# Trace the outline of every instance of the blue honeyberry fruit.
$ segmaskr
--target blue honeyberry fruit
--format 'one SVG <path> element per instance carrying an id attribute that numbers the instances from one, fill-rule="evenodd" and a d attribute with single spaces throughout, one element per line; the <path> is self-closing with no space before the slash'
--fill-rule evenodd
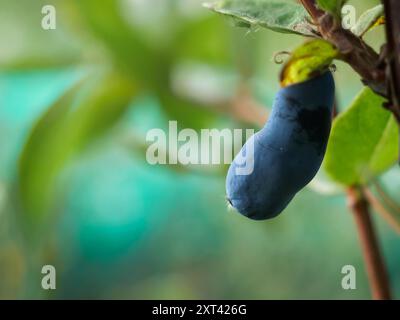
<path id="1" fill-rule="evenodd" d="M 230 167 L 227 175 L 226 184 L 227 200 L 233 207 L 246 217 L 256 220 L 263 220 L 272 218 L 282 212 L 298 191 L 307 185 L 317 173 L 324 157 L 331 126 L 335 86 L 331 72 L 327 71 L 322 74 L 303 82 L 291 85 L 281 89 L 276 96 L 271 114 L 264 128 L 249 139 L 235 158 Z"/>

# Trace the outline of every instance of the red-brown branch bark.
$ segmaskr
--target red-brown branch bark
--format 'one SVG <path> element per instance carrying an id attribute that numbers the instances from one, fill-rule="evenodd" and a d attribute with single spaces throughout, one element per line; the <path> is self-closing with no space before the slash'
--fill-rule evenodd
<path id="1" fill-rule="evenodd" d="M 337 47 L 340 53 L 340 59 L 349 64 L 360 76 L 363 82 L 378 94 L 387 97 L 387 87 L 385 69 L 378 53 L 377 53 L 360 38 L 355 35 L 349 30 L 343 28 L 340 21 L 334 16 L 319 9 L 316 4 L 315 0 L 300 0 L 301 2 L 312 18 L 317 26 L 322 37 Z"/>
<path id="2" fill-rule="evenodd" d="M 367 273 L 371 289 L 373 299 L 382 300 L 391 299 L 389 282 L 386 269 L 383 258 L 381 254 L 377 239 L 369 212 L 369 205 L 359 188 L 354 187 L 348 189 L 347 194 L 348 196 L 349 206 L 353 214 L 357 227 L 361 246 L 364 258 Z"/>
<path id="3" fill-rule="evenodd" d="M 400 1 L 396 0 L 383 0 L 385 12 L 385 25 L 387 41 L 387 50 L 386 63 L 387 67 L 386 72 L 388 75 L 388 79 L 387 84 L 389 88 L 389 97 L 390 101 L 388 106 L 395 116 L 398 122 L 400 123 L 400 18 L 399 20 Z"/>

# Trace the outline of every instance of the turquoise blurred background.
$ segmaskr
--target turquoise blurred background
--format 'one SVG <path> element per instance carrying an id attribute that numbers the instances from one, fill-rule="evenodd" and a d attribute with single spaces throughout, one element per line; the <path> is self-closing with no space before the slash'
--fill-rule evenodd
<path id="1" fill-rule="evenodd" d="M 167 128 L 169 120 L 177 120 L 180 128 L 258 128 L 258 123 L 252 120 L 266 114 L 279 87 L 278 76 L 281 67 L 272 61 L 275 52 L 292 49 L 305 40 L 298 36 L 278 34 L 267 30 L 247 30 L 236 27 L 227 19 L 210 12 L 198 0 L 104 0 L 49 1 L 29 0 L 0 0 L 0 299 L 69 299 L 73 298 L 132 299 L 352 299 L 371 298 L 353 219 L 347 209 L 344 193 L 321 173 L 311 185 L 299 193 L 282 215 L 271 221 L 259 222 L 251 221 L 226 208 L 224 180 L 227 166 L 196 166 L 150 165 L 145 161 L 146 133 L 150 128 Z M 374 214 L 395 297 L 400 295 L 400 238 L 378 215 Z M 338 63 L 335 75 L 339 108 L 343 110 L 362 86 L 357 76 L 345 65 Z M 120 113 L 112 114 L 113 101 L 119 99 L 118 90 L 111 91 L 106 99 L 89 99 L 94 91 L 108 86 L 108 77 L 119 79 L 130 88 Z M 341 286 L 341 268 L 349 263 L 357 269 L 357 290 L 344 291 Z M 42 265 L 53 264 L 57 271 L 57 290 L 48 291 L 41 289 Z M 395 198 L 399 198 L 400 172 L 395 166 L 380 179 Z M 57 30 L 41 29 L 42 6 L 53 4 L 57 11 Z M 377 49 L 383 41 L 383 30 L 379 27 L 368 35 L 367 40 Z M 86 122 L 64 123 L 65 119 L 91 104 L 90 112 L 82 113 Z M 365 9 L 375 5 L 378 1 L 349 1 L 357 7 L 357 17 Z M 234 99 L 244 99 L 249 109 L 232 109 Z M 71 103 L 56 109 L 67 92 L 73 92 Z M 100 130 L 92 130 L 97 120 L 107 124 Z M 45 117 L 50 110 L 60 110 L 51 118 Z M 56 130 L 61 125 L 68 129 L 61 134 Z M 76 132 L 80 133 L 76 139 L 68 138 Z"/>

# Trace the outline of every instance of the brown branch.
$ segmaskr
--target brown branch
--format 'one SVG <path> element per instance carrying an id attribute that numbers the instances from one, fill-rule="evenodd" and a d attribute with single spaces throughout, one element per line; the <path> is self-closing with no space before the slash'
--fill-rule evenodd
<path id="1" fill-rule="evenodd" d="M 347 194 L 349 205 L 354 217 L 358 230 L 359 237 L 367 272 L 368 277 L 371 288 L 373 299 L 382 300 L 391 298 L 389 283 L 386 268 L 380 250 L 370 215 L 368 203 L 360 189 L 356 187 L 352 187 L 348 189 Z"/>
<path id="2" fill-rule="evenodd" d="M 307 11 L 310 15 L 314 21 L 315 24 L 318 23 L 319 18 L 323 16 L 325 13 L 325 12 L 319 9 L 316 5 L 315 1 L 313 0 L 300 0 L 300 1 L 303 6 Z"/>
<path id="3" fill-rule="evenodd" d="M 340 21 L 332 15 L 321 10 L 317 6 L 315 0 L 300 0 L 304 7 L 309 13 L 317 26 L 322 37 L 337 47 L 340 53 L 340 59 L 349 64 L 361 77 L 362 81 L 378 94 L 387 97 L 386 75 L 380 56 L 360 38 L 355 35 L 350 31 L 343 28 Z"/>
<path id="4" fill-rule="evenodd" d="M 387 40 L 387 52 L 386 61 L 388 78 L 388 82 L 390 97 L 389 95 L 390 102 L 388 107 L 396 117 L 400 124 L 400 37 L 400 19 L 397 17 L 400 9 L 400 1 L 396 0 L 383 0 L 386 21 L 385 25 Z"/>
<path id="5" fill-rule="evenodd" d="M 342 28 L 341 23 L 336 17 L 324 12 L 317 7 L 315 0 L 300 0 L 318 27 L 321 35 L 324 39 L 336 46 L 340 53 L 340 59 L 348 63 L 361 77 L 362 81 L 378 94 L 387 97 L 388 93 L 387 88 L 385 68 L 379 55 L 360 38 L 356 36 L 348 30 Z M 390 299 L 390 288 L 385 265 L 379 247 L 370 215 L 368 201 L 360 188 L 356 187 L 350 187 L 347 192 L 349 206 L 353 214 L 357 227 L 365 263 L 373 298 L 376 299 Z"/>

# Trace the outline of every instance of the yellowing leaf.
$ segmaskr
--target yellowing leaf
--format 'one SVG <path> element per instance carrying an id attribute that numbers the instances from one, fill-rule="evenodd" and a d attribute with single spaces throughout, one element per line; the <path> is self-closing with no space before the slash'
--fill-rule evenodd
<path id="1" fill-rule="evenodd" d="M 327 69 L 332 62 L 339 54 L 336 48 L 328 42 L 320 39 L 316 39 L 305 43 L 292 52 L 290 59 L 286 63 L 281 74 L 281 85 L 284 87 L 293 84 L 305 81 Z"/>

